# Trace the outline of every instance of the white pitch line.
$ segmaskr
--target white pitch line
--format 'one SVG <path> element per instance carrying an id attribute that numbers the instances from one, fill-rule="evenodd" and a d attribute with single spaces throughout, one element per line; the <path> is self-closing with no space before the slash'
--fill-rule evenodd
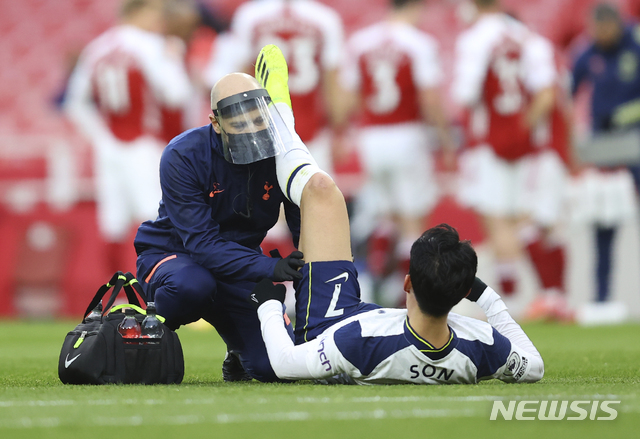
<path id="1" fill-rule="evenodd" d="M 636 394 L 621 395 L 605 394 L 577 395 L 564 395 L 558 394 L 534 395 L 508 395 L 448 396 L 408 396 L 390 397 L 382 396 L 342 398 L 320 397 L 297 397 L 295 402 L 313 404 L 324 403 L 390 403 L 441 402 L 477 402 L 501 400 L 574 400 L 578 399 L 601 400 L 630 399 L 638 398 Z M 129 399 L 119 400 L 115 399 L 81 400 L 10 400 L 0 401 L 0 408 L 13 407 L 41 407 L 87 405 L 172 405 L 212 405 L 223 401 L 220 399 L 211 398 L 201 399 L 190 399 L 181 400 L 145 399 L 141 400 L 135 399 Z M 274 398 L 251 399 L 250 402 L 260 404 L 279 403 L 282 399 Z"/>
<path id="2" fill-rule="evenodd" d="M 117 425 L 121 426 L 162 425 L 166 426 L 179 425 L 212 424 L 237 424 L 271 422 L 321 420 L 329 421 L 342 420 L 415 419 L 456 417 L 469 417 L 480 415 L 485 412 L 468 409 L 428 409 L 392 410 L 377 409 L 365 411 L 329 412 L 316 412 L 298 411 L 251 414 L 240 413 L 236 414 L 222 413 L 208 417 L 195 415 L 152 417 L 135 416 L 123 417 L 95 417 L 90 420 L 94 425 L 103 426 Z M 55 427 L 66 424 L 58 418 L 37 418 L 24 417 L 17 419 L 0 422 L 0 428 L 13 428 L 24 429 L 42 427 Z"/>

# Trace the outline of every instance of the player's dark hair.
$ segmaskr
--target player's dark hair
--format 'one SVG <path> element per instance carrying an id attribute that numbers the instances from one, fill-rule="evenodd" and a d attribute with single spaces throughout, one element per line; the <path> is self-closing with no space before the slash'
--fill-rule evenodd
<path id="1" fill-rule="evenodd" d="M 621 22 L 621 18 L 620 14 L 618 10 L 614 5 L 606 3 L 602 3 L 595 5 L 592 11 L 592 19 L 596 22 L 605 22 L 610 21 Z"/>
<path id="2" fill-rule="evenodd" d="M 446 315 L 461 300 L 468 294 L 474 281 L 477 269 L 477 256 L 469 241 L 460 241 L 458 232 L 452 227 L 447 224 L 441 224 L 428 230 L 413 243 L 410 254 L 410 267 L 409 272 L 416 300 L 422 312 L 433 317 L 440 317 Z"/>
<path id="3" fill-rule="evenodd" d="M 410 4 L 417 3 L 421 3 L 425 1 L 426 0 L 390 0 L 391 6 L 395 9 L 400 9 Z"/>

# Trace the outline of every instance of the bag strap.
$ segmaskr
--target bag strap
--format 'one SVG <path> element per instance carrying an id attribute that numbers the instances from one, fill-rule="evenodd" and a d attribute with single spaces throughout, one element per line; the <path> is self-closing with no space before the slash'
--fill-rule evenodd
<path id="1" fill-rule="evenodd" d="M 131 304 L 141 307 L 141 303 L 146 303 L 145 295 L 138 281 L 132 273 L 128 272 L 124 274 L 126 281 L 123 286 L 129 302 Z M 139 296 L 142 301 L 137 300 Z"/>
<path id="2" fill-rule="evenodd" d="M 138 312 L 138 313 L 146 316 L 148 312 L 144 309 L 143 309 L 138 306 L 131 304 L 121 304 L 111 308 L 109 312 L 110 313 L 120 310 L 120 309 L 129 308 L 133 309 Z M 158 314 L 156 314 L 156 316 L 161 323 L 164 323 L 166 319 L 162 316 Z"/>
<path id="3" fill-rule="evenodd" d="M 120 291 L 124 288 L 128 303 L 141 310 L 141 304 L 145 302 L 144 294 L 138 281 L 133 274 L 129 272 L 125 273 L 118 271 L 112 277 L 107 284 L 101 286 L 90 303 L 83 316 L 83 323 L 85 323 L 85 318 L 98 304 L 103 298 L 109 290 L 113 287 L 113 291 L 102 311 L 102 316 L 107 315 Z M 142 300 L 142 302 L 138 299 L 139 296 Z"/>
<path id="4" fill-rule="evenodd" d="M 103 316 L 106 310 L 108 310 L 115 300 L 115 298 L 124 284 L 126 280 L 126 278 L 122 272 L 118 270 L 111 278 L 108 283 L 101 286 L 96 293 L 87 308 L 83 316 L 83 323 L 85 323 L 85 319 L 88 314 L 96 307 L 103 298 L 108 291 L 109 291 L 113 286 L 114 290 L 109 300 L 110 304 L 103 308 Z"/>

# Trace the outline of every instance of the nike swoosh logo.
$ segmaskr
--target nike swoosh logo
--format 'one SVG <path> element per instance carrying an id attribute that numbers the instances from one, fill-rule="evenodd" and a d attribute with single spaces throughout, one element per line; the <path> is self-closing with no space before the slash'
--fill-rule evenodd
<path id="1" fill-rule="evenodd" d="M 69 354 L 67 354 L 65 361 L 65 368 L 68 368 L 81 354 L 81 353 L 71 359 L 69 359 Z"/>
<path id="2" fill-rule="evenodd" d="M 347 282 L 349 276 L 348 272 L 343 272 L 343 273 L 325 282 L 326 283 L 327 283 L 341 279 L 344 279 L 346 283 L 346 280 Z"/>
<path id="3" fill-rule="evenodd" d="M 255 293 L 252 293 L 250 297 L 252 301 L 253 301 L 257 303 L 259 303 L 258 299 L 256 298 Z"/>

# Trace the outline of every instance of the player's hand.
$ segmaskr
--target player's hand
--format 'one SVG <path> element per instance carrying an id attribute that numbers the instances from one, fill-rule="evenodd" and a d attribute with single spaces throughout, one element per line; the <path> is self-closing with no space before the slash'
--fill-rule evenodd
<path id="1" fill-rule="evenodd" d="M 303 279 L 302 278 L 302 274 L 297 270 L 303 266 L 304 266 L 303 253 L 299 251 L 294 251 L 288 256 L 279 260 L 276 264 L 272 278 L 273 281 L 279 282 Z"/>
<path id="2" fill-rule="evenodd" d="M 263 302 L 264 303 L 269 300 L 278 300 L 279 302 L 284 303 L 286 292 L 285 286 L 281 284 L 274 285 L 271 280 L 265 278 L 258 283 L 254 288 L 249 298 L 249 300 L 257 310 Z"/>
<path id="3" fill-rule="evenodd" d="M 474 281 L 471 289 L 469 293 L 466 298 L 471 301 L 476 302 L 480 297 L 484 291 L 488 288 L 486 284 L 477 277 L 476 277 Z"/>

